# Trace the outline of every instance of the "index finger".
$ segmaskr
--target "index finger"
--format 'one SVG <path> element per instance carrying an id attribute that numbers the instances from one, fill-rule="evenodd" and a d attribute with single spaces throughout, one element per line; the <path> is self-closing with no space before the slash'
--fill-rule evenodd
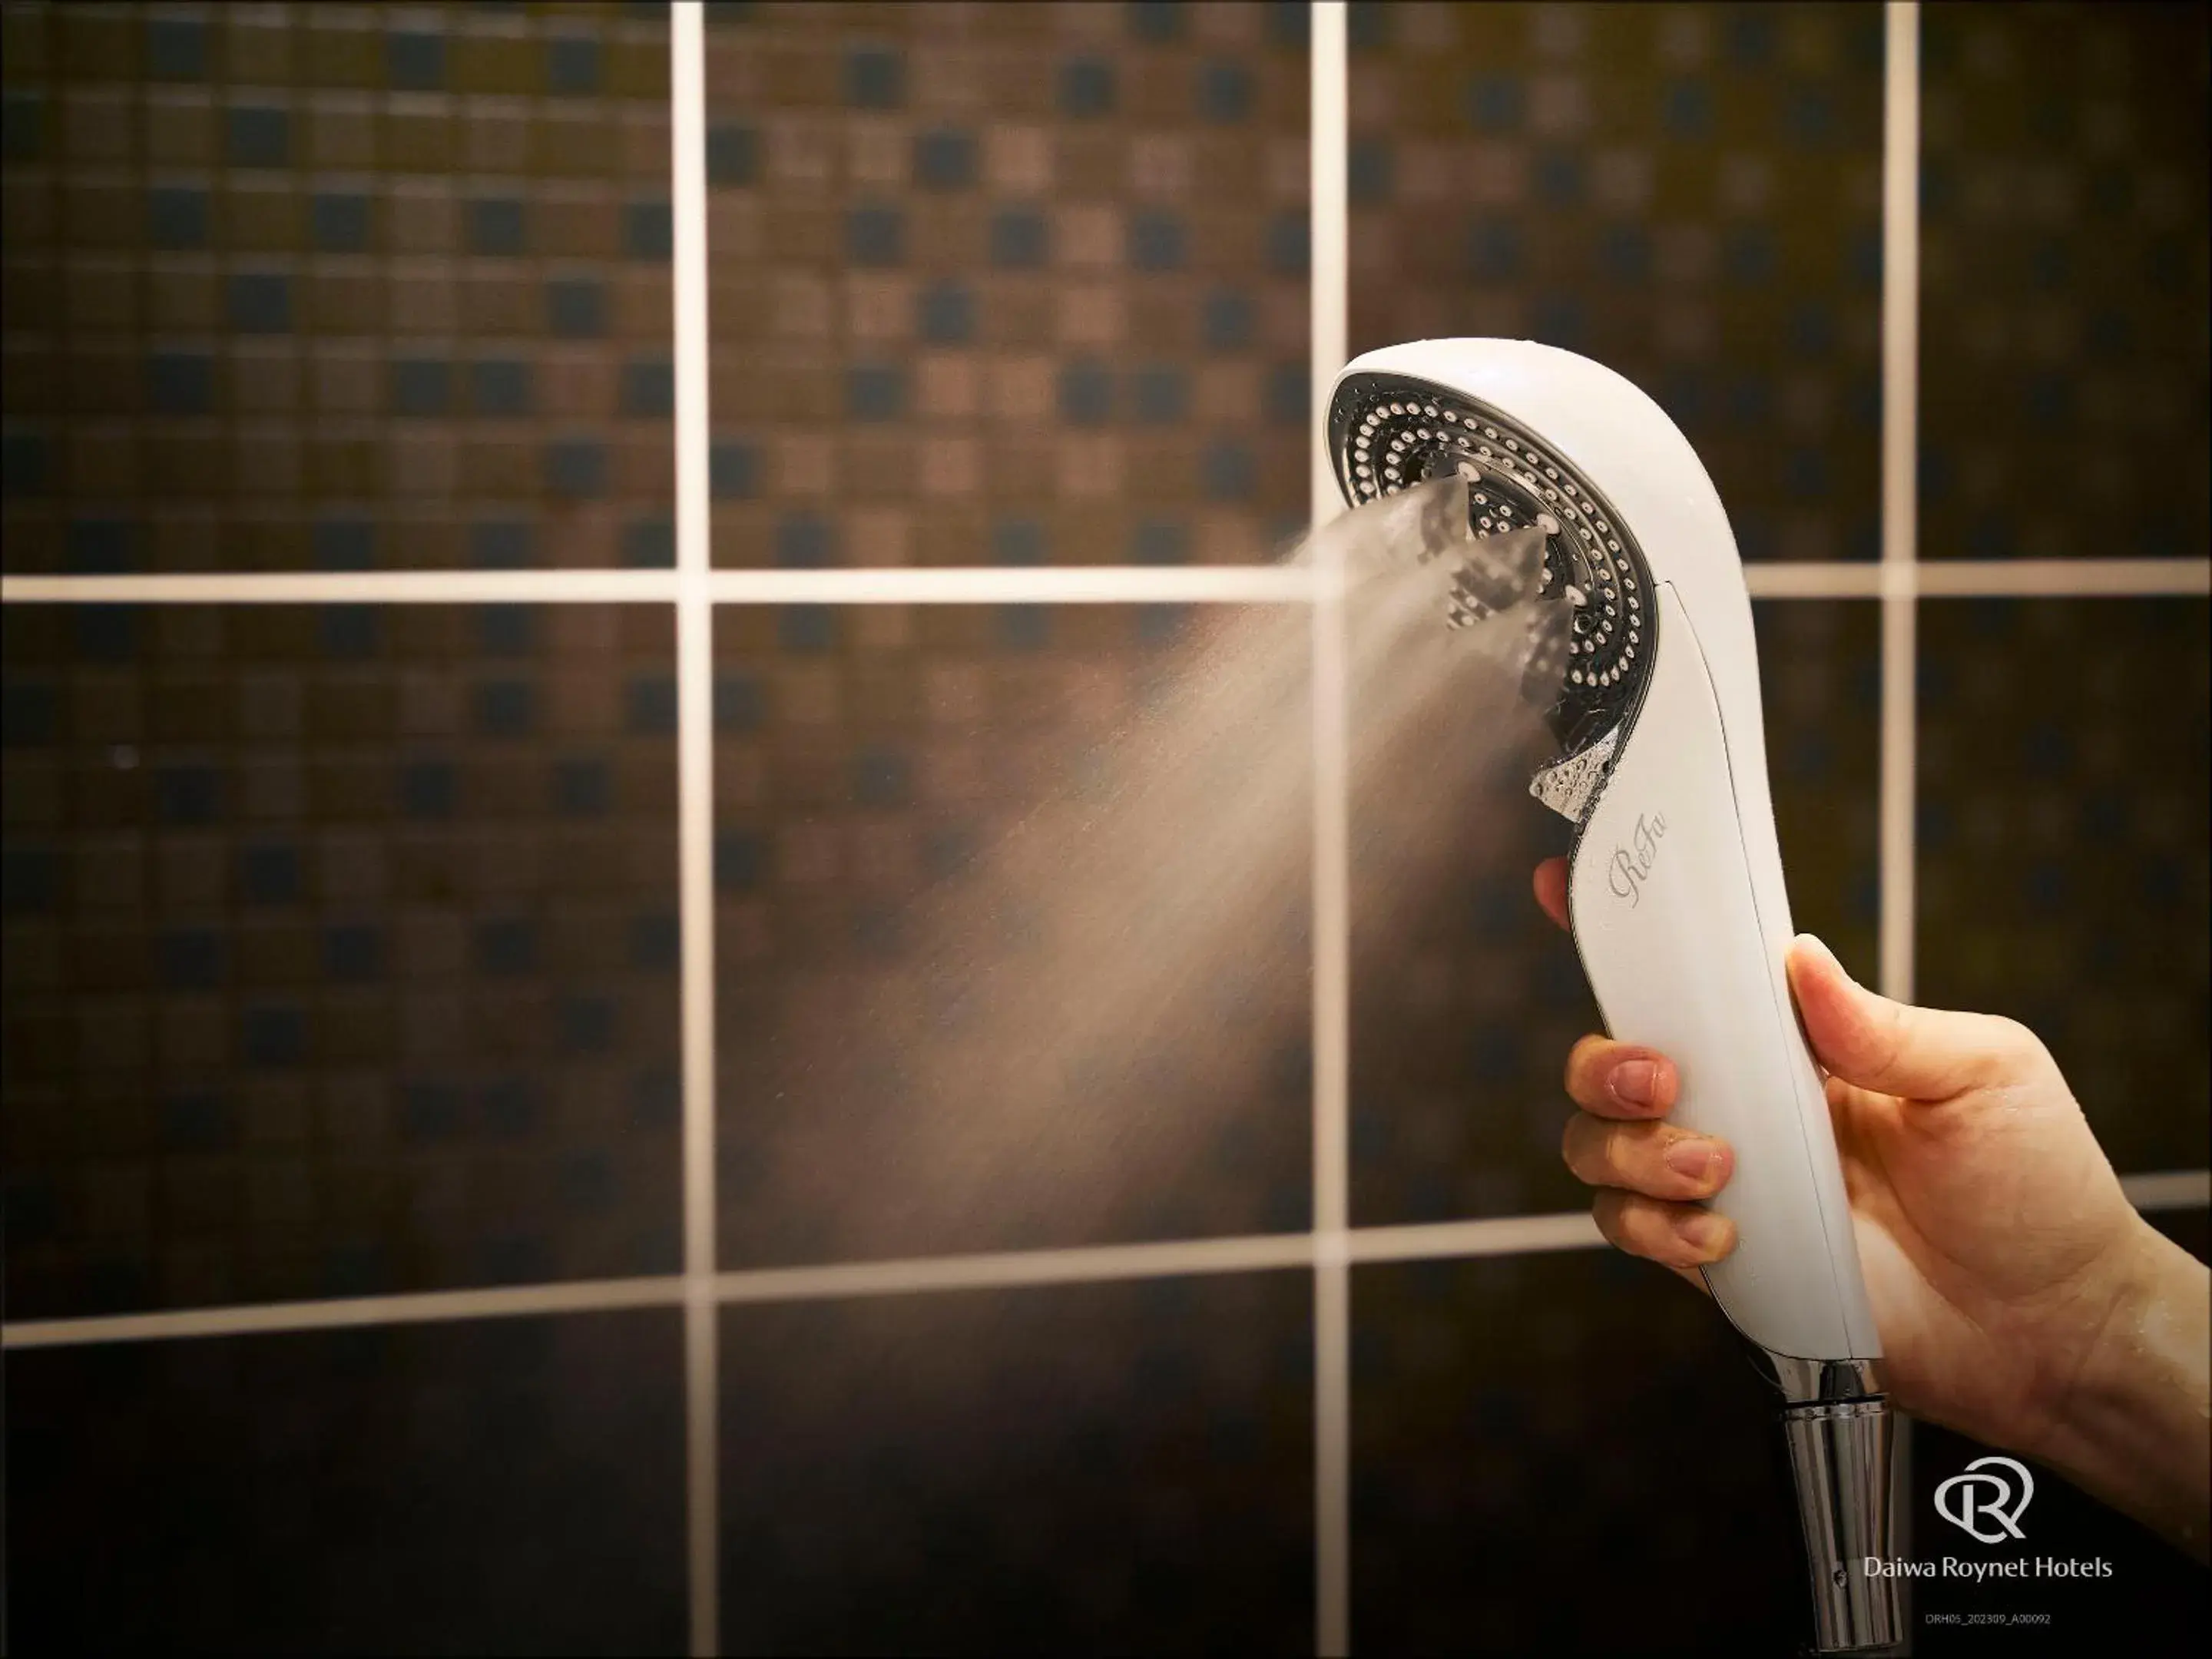
<path id="1" fill-rule="evenodd" d="M 1671 1061 L 1655 1050 L 1592 1034 L 1579 1040 L 1569 1054 L 1565 1081 L 1569 1096 L 1584 1110 L 1600 1117 L 1621 1121 L 1661 1117 L 1676 1103 L 1680 1079 Z"/>
<path id="2" fill-rule="evenodd" d="M 1568 860 L 1562 856 L 1544 860 L 1534 868 L 1533 886 L 1537 902 L 1558 926 L 1565 930 L 1570 925 L 1567 901 Z"/>

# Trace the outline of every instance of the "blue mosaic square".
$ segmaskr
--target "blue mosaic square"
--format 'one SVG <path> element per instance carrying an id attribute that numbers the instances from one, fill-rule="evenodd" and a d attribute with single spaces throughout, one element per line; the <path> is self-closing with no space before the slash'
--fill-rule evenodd
<path id="1" fill-rule="evenodd" d="M 1110 114 L 1115 105 L 1115 75 L 1110 61 L 1081 57 L 1061 64 L 1057 78 L 1058 106 L 1061 114 L 1076 118 L 1090 118 Z"/>
<path id="2" fill-rule="evenodd" d="M 544 452 L 545 487 L 555 495 L 573 499 L 601 497 L 607 493 L 608 469 L 605 445 L 594 438 L 574 437 L 556 440 L 546 445 Z"/>
<path id="3" fill-rule="evenodd" d="M 1149 566 L 1178 565 L 1188 562 L 1189 538 L 1187 526 L 1176 520 L 1150 520 L 1140 522 L 1133 533 L 1130 556 L 1133 563 Z"/>
<path id="4" fill-rule="evenodd" d="M 277 273 L 247 273 L 233 274 L 227 286 L 227 308 L 231 328 L 242 334 L 268 334 L 289 332 L 292 326 L 292 295 L 290 277 Z"/>
<path id="5" fill-rule="evenodd" d="M 632 360 L 623 365 L 620 405 L 624 415 L 637 417 L 672 417 L 674 402 L 673 365 L 669 359 L 654 357 Z"/>
<path id="6" fill-rule="evenodd" d="M 584 36 L 556 36 L 546 44 L 547 82 L 550 90 L 556 94 L 580 94 L 600 91 L 604 75 L 600 45 L 597 40 Z"/>
<path id="7" fill-rule="evenodd" d="M 157 414 L 179 416 L 205 415 L 213 406 L 214 366 L 212 355 L 202 349 L 155 350 L 147 360 L 147 392 L 149 405 Z"/>
<path id="8" fill-rule="evenodd" d="M 53 481 L 49 441 L 46 434 L 18 428 L 0 433 L 0 492 L 11 499 L 44 495 Z"/>
<path id="9" fill-rule="evenodd" d="M 466 218 L 469 250 L 478 254 L 499 256 L 520 255 L 526 250 L 526 203 L 519 197 L 478 198 L 469 202 Z"/>
<path id="10" fill-rule="evenodd" d="M 935 283 L 922 290 L 917 299 L 917 330 L 925 343 L 945 344 L 964 343 L 973 337 L 975 325 L 975 306 L 972 290 L 955 280 Z"/>
<path id="11" fill-rule="evenodd" d="M 1064 366 L 1060 374 L 1059 405 L 1062 419 L 1076 424 L 1099 424 L 1108 420 L 1112 414 L 1113 385 L 1111 374 L 1102 365 L 1095 362 L 1079 362 Z"/>
<path id="12" fill-rule="evenodd" d="M 896 419 L 905 412 L 908 400 L 908 382 L 905 369 L 896 364 L 861 364 L 852 365 L 847 371 L 847 412 L 854 420 L 870 422 L 884 422 Z"/>
<path id="13" fill-rule="evenodd" d="M 1201 334 L 1206 344 L 1214 349 L 1237 350 L 1249 344 L 1254 332 L 1254 308 L 1249 297 L 1242 292 L 1224 289 L 1209 294 L 1204 301 L 1201 313 Z"/>
<path id="14" fill-rule="evenodd" d="M 1002 566 L 1024 567 L 1041 566 L 1046 562 L 1048 545 L 1045 526 L 1032 519 L 1000 520 L 993 528 L 992 550 L 994 562 Z"/>
<path id="15" fill-rule="evenodd" d="M 472 701 L 475 726 L 480 732 L 495 737 L 518 737 L 528 735 L 537 728 L 537 689 L 528 681 L 496 679 L 482 682 L 476 687 Z"/>
<path id="16" fill-rule="evenodd" d="M 626 203 L 623 213 L 623 242 L 625 252 L 632 258 L 664 261 L 672 257 L 673 228 L 672 204 L 666 200 L 651 199 Z"/>
<path id="17" fill-rule="evenodd" d="M 226 154 L 231 166 L 244 167 L 277 167 L 289 165 L 290 155 L 289 112 L 280 107 L 261 106 L 233 106 L 228 112 L 226 125 Z"/>
<path id="18" fill-rule="evenodd" d="M 1249 115 L 1254 98 L 1250 71 L 1243 63 L 1224 60 L 1202 64 L 1198 72 L 1196 104 L 1201 114 L 1216 123 L 1243 121 Z"/>
<path id="19" fill-rule="evenodd" d="M 709 477 L 711 495 L 723 499 L 747 498 L 757 493 L 759 471 L 757 450 L 755 445 L 744 441 L 724 440 L 711 443 L 709 453 Z"/>
<path id="20" fill-rule="evenodd" d="M 1144 210 L 1133 215 L 1128 224 L 1128 258 L 1137 269 L 1157 270 L 1179 269 L 1186 258 L 1186 232 L 1181 216 L 1164 210 Z"/>
<path id="21" fill-rule="evenodd" d="M 545 288 L 549 325 L 556 336 L 565 337 L 597 337 L 606 333 L 607 307 L 605 283 L 596 277 L 571 276 L 550 279 Z"/>
<path id="22" fill-rule="evenodd" d="M 362 252 L 368 248 L 371 236 L 372 205 L 368 195 L 359 191 L 315 191 L 310 204 L 310 234 L 316 249 L 326 252 Z"/>
<path id="23" fill-rule="evenodd" d="M 289 844 L 249 843 L 240 854 L 239 884 L 241 895 L 248 903 L 279 905 L 297 902 L 304 894 L 299 849 Z"/>
<path id="24" fill-rule="evenodd" d="M 676 730 L 677 696 L 673 678 L 661 675 L 634 675 L 624 685 L 624 730 L 633 735 L 667 735 Z"/>
<path id="25" fill-rule="evenodd" d="M 1143 365 L 1133 374 L 1133 402 L 1137 419 L 1150 424 L 1172 424 L 1186 418 L 1189 403 L 1189 378 L 1187 371 L 1170 362 Z"/>
<path id="26" fill-rule="evenodd" d="M 856 264 L 872 267 L 891 266 L 902 263 L 905 255 L 905 224 L 903 213 L 898 208 L 884 205 L 854 207 L 848 212 L 846 222 L 846 247 L 848 257 Z"/>
<path id="27" fill-rule="evenodd" d="M 476 413 L 490 416 L 519 416 L 529 413 L 533 404 L 532 365 L 526 361 L 516 358 L 481 358 L 470 366 L 471 402 Z"/>
<path id="28" fill-rule="evenodd" d="M 765 843 L 756 831 L 727 830 L 718 833 L 715 841 L 715 885 L 719 890 L 744 891 L 754 890 L 761 884 L 765 866 Z"/>
<path id="29" fill-rule="evenodd" d="M 959 189 L 974 184 L 976 167 L 975 138 L 970 132 L 955 129 L 942 129 L 921 134 L 915 142 L 915 172 L 918 183 L 934 189 Z"/>
<path id="30" fill-rule="evenodd" d="M 394 413 L 403 416 L 444 415 L 450 410 L 453 376 L 450 361 L 441 358 L 402 358 L 391 364 L 392 402 Z"/>
<path id="31" fill-rule="evenodd" d="M 208 191 L 197 186 L 156 186 L 147 191 L 148 234 L 151 246 L 163 251 L 195 249 L 208 246 L 210 239 L 210 200 Z"/>
<path id="32" fill-rule="evenodd" d="M 130 521 L 118 519 L 83 518 L 72 520 L 66 534 L 65 557 L 69 574 L 124 574 L 137 567 L 136 528 Z M 81 647 L 99 646 L 100 619 L 79 614 L 76 619 Z M 131 642 L 126 635 L 108 642 L 108 655 L 127 655 Z"/>
<path id="33" fill-rule="evenodd" d="M 496 569 L 526 568 L 535 562 L 532 527 L 527 522 L 517 520 L 479 520 L 469 527 L 469 561 L 473 568 Z"/>
<path id="34" fill-rule="evenodd" d="M 196 19 L 157 16 L 147 20 L 143 36 L 146 66 L 150 76 L 156 79 L 198 81 L 207 77 L 207 32 L 205 24 Z"/>
<path id="35" fill-rule="evenodd" d="M 782 518 L 776 526 L 775 543 L 775 562 L 780 568 L 823 568 L 836 562 L 836 538 L 834 528 L 829 522 L 809 514 Z"/>
<path id="36" fill-rule="evenodd" d="M 556 767 L 552 799 L 553 809 L 563 817 L 598 817 L 605 816 L 613 803 L 612 780 L 605 761 L 595 758 L 577 758 L 560 761 Z"/>
<path id="37" fill-rule="evenodd" d="M 1517 76 L 1493 74 L 1479 74 L 1470 81 L 1467 98 L 1468 118 L 1476 128 L 1488 131 L 1503 131 L 1516 127 L 1522 123 L 1523 110 L 1522 84 Z"/>
<path id="38" fill-rule="evenodd" d="M 27 162 L 39 160 L 44 147 L 46 100 L 40 93 L 10 88 L 0 95 L 0 155 L 9 161 Z"/>
<path id="39" fill-rule="evenodd" d="M 1136 39 L 1152 43 L 1164 43 L 1182 38 L 1186 26 L 1183 6 L 1176 0 L 1130 0 L 1124 9 L 1129 30 Z"/>
<path id="40" fill-rule="evenodd" d="M 317 570 L 363 570 L 374 568 L 375 562 L 375 532 L 374 525 L 363 517 L 331 515 L 318 517 L 311 531 L 311 551 Z M 345 629 L 368 630 L 373 638 L 374 617 L 366 611 L 340 609 L 324 612 L 323 619 L 326 630 L 334 629 L 339 631 L 325 637 L 346 638 Z"/>
<path id="41" fill-rule="evenodd" d="M 1043 264 L 1048 248 L 1048 231 L 1042 214 L 1032 208 L 1006 208 L 995 212 L 989 229 L 989 252 L 993 264 L 1006 268 L 1033 268 Z"/>
<path id="42" fill-rule="evenodd" d="M 857 107 L 889 109 L 904 102 L 904 54 L 889 46 L 863 46 L 849 48 L 846 55 L 844 84 L 847 102 Z"/>
<path id="43" fill-rule="evenodd" d="M 386 65 L 389 84 L 397 90 L 435 91 L 446 85 L 446 40 L 441 33 L 397 28 L 386 35 Z"/>
<path id="44" fill-rule="evenodd" d="M 759 170 L 760 145 L 758 131 L 752 126 L 730 122 L 717 122 L 709 125 L 707 135 L 707 167 L 709 185 L 726 186 L 748 185 L 757 182 Z"/>

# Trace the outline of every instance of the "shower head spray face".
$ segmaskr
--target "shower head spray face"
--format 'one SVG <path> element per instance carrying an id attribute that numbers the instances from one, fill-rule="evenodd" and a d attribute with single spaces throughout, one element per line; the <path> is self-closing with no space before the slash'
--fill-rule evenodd
<path id="1" fill-rule="evenodd" d="M 1780 1386 L 1814 1589 L 1816 1644 L 1824 1653 L 1885 1646 L 1899 1637 L 1894 1581 L 1867 1574 L 1867 1560 L 1888 1555 L 1887 1420 L 1874 1331 L 1822 1085 L 1794 1015 L 1783 963 L 1792 933 L 1766 777 L 1756 654 L 1747 590 L 1724 511 L 1692 447 L 1662 410 L 1631 383 L 1588 359 L 1526 341 L 1437 340 L 1393 347 L 1358 358 L 1338 379 L 1326 435 L 1343 495 L 1356 506 L 1453 477 L 1463 480 L 1473 552 L 1455 570 L 1447 622 L 1479 628 L 1534 599 L 1571 605 L 1561 661 L 1524 679 L 1560 749 L 1530 787 L 1577 826 L 1567 882 L 1570 918 L 1577 951 L 1613 1035 L 1668 1053 L 1682 1079 L 1674 1121 L 1733 1143 L 1736 1173 L 1712 1206 L 1736 1222 L 1738 1249 L 1705 1273 L 1717 1305 L 1767 1356 Z"/>
<path id="2" fill-rule="evenodd" d="M 1347 500 L 1359 505 L 1433 479 L 1457 477 L 1467 482 L 1468 531 L 1479 543 L 1507 543 L 1516 538 L 1540 538 L 1541 580 L 1534 595 L 1470 572 L 1462 576 L 1449 624 L 1472 626 L 1529 599 L 1565 599 L 1573 607 L 1560 688 L 1544 714 L 1565 756 L 1579 754 L 1615 727 L 1632 702 L 1650 658 L 1644 635 L 1649 568 L 1610 506 L 1569 463 L 1503 411 L 1461 393 L 1398 374 L 1347 374 L 1338 386 L 1329 414 L 1331 452 Z"/>

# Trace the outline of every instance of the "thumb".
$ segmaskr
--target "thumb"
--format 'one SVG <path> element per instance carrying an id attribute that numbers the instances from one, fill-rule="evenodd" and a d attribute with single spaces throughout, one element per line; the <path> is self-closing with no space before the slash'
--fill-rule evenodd
<path id="1" fill-rule="evenodd" d="M 1788 963 L 1792 988 L 1814 1054 L 1830 1073 L 1865 1089 L 1925 1101 L 1942 1101 L 1989 1084 L 2021 1067 L 2026 1046 L 2037 1041 L 2015 1022 L 1985 1015 L 1926 1009 L 1893 1000 L 1856 984 L 1820 939 L 1806 933 L 1794 940 Z"/>

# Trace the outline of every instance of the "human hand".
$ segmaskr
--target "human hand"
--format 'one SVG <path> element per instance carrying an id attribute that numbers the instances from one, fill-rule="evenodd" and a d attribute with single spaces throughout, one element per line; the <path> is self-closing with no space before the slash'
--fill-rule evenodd
<path id="1" fill-rule="evenodd" d="M 2038 1455 L 2203 1555 L 2212 1488 L 2206 1349 L 2212 1289 L 2204 1267 L 2150 1228 L 2133 1209 L 2049 1051 L 2027 1029 L 2004 1018 L 1899 1005 L 1856 985 L 1820 942 L 1804 935 L 1791 948 L 1788 971 L 1805 1030 L 1821 1067 L 1891 1394 L 1903 1407 L 1990 1443 Z M 1592 1035 L 1577 1042 L 1567 1062 L 1567 1091 L 1583 1109 L 1569 1122 L 1562 1150 L 1572 1172 L 1599 1190 L 1593 1212 L 1609 1241 L 1688 1275 L 1735 1248 L 1734 1224 L 1703 1207 L 1734 1172 L 1729 1147 L 1665 1122 L 1680 1086 L 1673 1064 L 1656 1052 Z M 1566 860 L 1549 860 L 1535 872 L 1538 902 L 1565 925 Z"/>

